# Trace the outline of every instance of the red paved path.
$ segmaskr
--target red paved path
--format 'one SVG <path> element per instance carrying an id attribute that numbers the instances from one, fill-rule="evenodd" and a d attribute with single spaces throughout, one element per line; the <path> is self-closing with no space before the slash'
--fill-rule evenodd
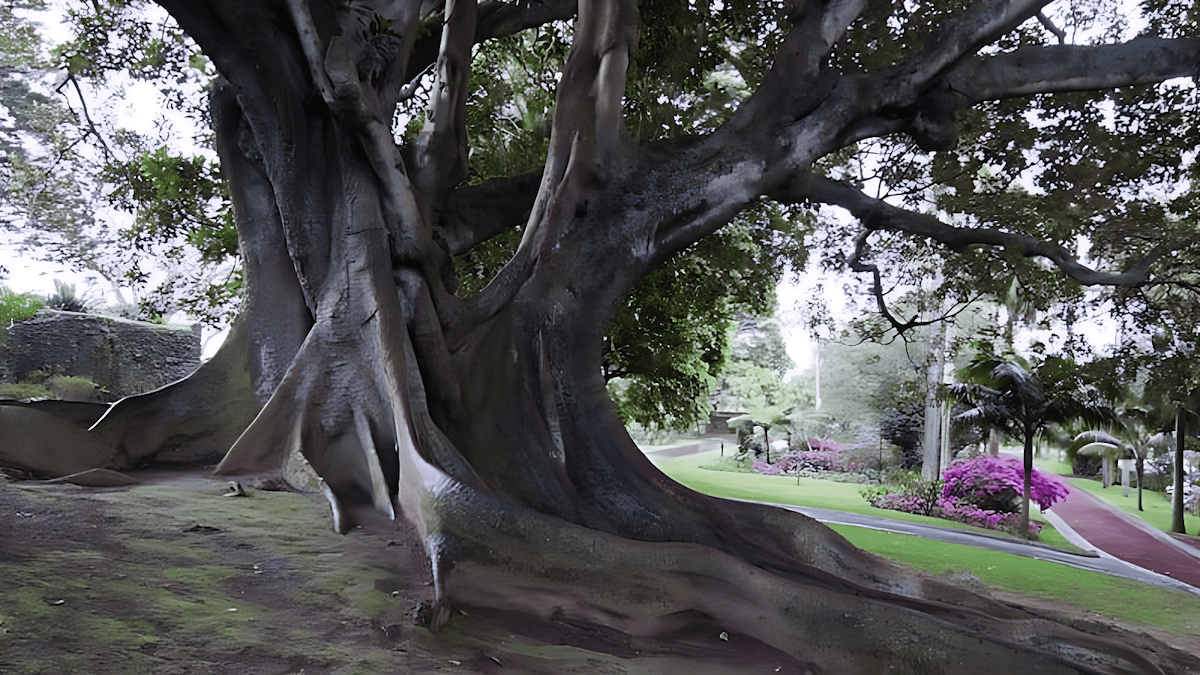
<path id="1" fill-rule="evenodd" d="M 1120 559 L 1200 588 L 1200 559 L 1163 541 L 1126 519 L 1125 515 L 1085 491 L 1070 486 L 1069 496 L 1050 509 L 1093 546 Z"/>

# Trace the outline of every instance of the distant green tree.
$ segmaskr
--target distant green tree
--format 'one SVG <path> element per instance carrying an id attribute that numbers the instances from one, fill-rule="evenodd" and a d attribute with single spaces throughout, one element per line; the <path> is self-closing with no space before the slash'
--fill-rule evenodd
<path id="1" fill-rule="evenodd" d="M 1143 510 L 1144 462 L 1151 454 L 1169 449 L 1170 439 L 1162 430 L 1162 415 L 1145 409 L 1129 407 L 1119 411 L 1109 431 L 1093 430 L 1082 432 L 1075 437 L 1076 442 L 1081 441 L 1110 444 L 1120 453 L 1135 459 L 1135 468 L 1138 485 L 1138 511 Z"/>
<path id="2" fill-rule="evenodd" d="M 124 289 L 132 289 L 139 318 L 157 317 L 181 309 L 207 323 L 220 326 L 232 318 L 242 295 L 239 256 L 228 193 L 214 156 L 188 156 L 167 149 L 164 140 L 135 134 L 96 100 L 105 82 L 116 70 L 156 84 L 172 109 L 205 122 L 203 84 L 212 79 L 211 65 L 164 14 L 126 3 L 96 3 L 68 7 L 65 19 L 75 29 L 75 38 L 51 49 L 32 22 L 15 14 L 11 4 L 0 9 L 0 75 L 4 75 L 0 104 L 12 113 L 13 127 L 0 130 L 0 180 L 0 226 L 23 239 L 25 253 L 104 277 L 121 306 L 129 304 Z M 18 5 L 61 21 L 60 9 L 35 0 Z M 58 84 L 48 91 L 38 84 L 53 76 Z M 132 225 L 118 215 L 121 210 L 133 216 Z M 159 113 L 160 129 L 169 126 Z"/>
<path id="3" fill-rule="evenodd" d="M 1028 532 L 1029 508 L 1035 437 L 1050 425 L 1076 420 L 1097 426 L 1116 419 L 1112 409 L 1100 402 L 1094 390 L 1081 377 L 1079 368 L 1073 360 L 1051 356 L 1031 367 L 1028 361 L 1016 356 L 1003 359 L 985 352 L 959 373 L 965 382 L 951 385 L 950 390 L 955 399 L 972 407 L 957 416 L 960 420 L 990 424 L 1023 443 L 1024 475 L 1020 532 Z"/>

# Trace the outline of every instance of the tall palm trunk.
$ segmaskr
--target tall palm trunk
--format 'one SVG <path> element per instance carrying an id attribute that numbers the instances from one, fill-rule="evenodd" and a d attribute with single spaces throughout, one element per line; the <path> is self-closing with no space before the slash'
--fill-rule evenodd
<path id="1" fill-rule="evenodd" d="M 1185 533 L 1184 510 L 1184 467 L 1183 456 L 1185 445 L 1186 420 L 1185 418 L 1186 412 L 1183 404 L 1177 404 L 1175 426 L 1176 446 L 1174 466 L 1174 483 L 1171 532 Z"/>
<path id="2" fill-rule="evenodd" d="M 1029 531 L 1030 515 L 1031 479 L 1033 467 L 1033 451 L 1035 430 L 1027 425 L 1024 430 L 1023 477 L 1023 487 L 1020 526 L 1020 536 L 1028 536 Z"/>

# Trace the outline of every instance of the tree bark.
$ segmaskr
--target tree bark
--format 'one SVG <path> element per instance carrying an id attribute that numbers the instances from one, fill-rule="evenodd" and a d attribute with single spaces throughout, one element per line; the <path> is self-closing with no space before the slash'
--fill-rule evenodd
<path id="1" fill-rule="evenodd" d="M 1024 537 L 1029 537 L 1030 507 L 1031 489 L 1033 465 L 1035 429 L 1026 426 L 1024 430 L 1023 474 L 1023 486 L 1019 534 Z"/>
<path id="2" fill-rule="evenodd" d="M 1176 443 L 1174 461 L 1174 473 L 1172 507 L 1172 517 L 1171 532 L 1186 533 L 1184 514 L 1184 458 L 1186 431 L 1186 409 L 1181 403 L 1176 405 L 1175 433 Z"/>

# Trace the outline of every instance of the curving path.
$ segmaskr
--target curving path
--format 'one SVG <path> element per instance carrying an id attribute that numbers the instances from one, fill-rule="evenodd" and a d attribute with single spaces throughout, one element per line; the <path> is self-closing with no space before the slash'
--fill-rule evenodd
<path id="1" fill-rule="evenodd" d="M 1200 549 L 1191 537 L 1183 537 L 1185 544 L 1083 490 L 1071 486 L 1068 496 L 1044 514 L 1074 545 L 1093 549 L 1130 564 L 1182 582 L 1190 586 L 1193 592 L 1200 593 Z M 1061 521 L 1080 541 L 1073 540 L 1070 534 L 1057 521 Z"/>

